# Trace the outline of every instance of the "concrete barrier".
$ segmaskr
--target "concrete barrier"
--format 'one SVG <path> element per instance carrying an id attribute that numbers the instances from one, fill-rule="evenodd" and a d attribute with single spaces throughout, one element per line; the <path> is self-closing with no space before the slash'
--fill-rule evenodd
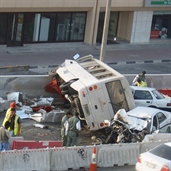
<path id="1" fill-rule="evenodd" d="M 56 95 L 53 93 L 45 92 L 44 87 L 53 79 L 47 75 L 9 75 L 3 76 L 5 75 L 1 76 L 0 77 L 0 97 L 6 97 L 6 92 L 22 92 L 32 97 L 39 96 L 52 96 Z M 171 91 L 171 74 L 150 74 L 146 75 L 148 87 L 154 87 L 158 89 L 163 89 L 161 90 L 170 89 Z M 135 76 L 135 74 L 125 74 L 125 76 L 130 84 Z"/>
<path id="2" fill-rule="evenodd" d="M 19 171 L 23 170 L 28 171 L 35 171 L 33 170 L 40 171 L 50 171 L 50 153 L 49 149 L 37 149 L 35 150 L 19 150 L 17 151 L 13 150 L 2 152 L 0 152 L 0 170 L 3 171 Z"/>
<path id="3" fill-rule="evenodd" d="M 98 159 L 97 162 L 97 166 L 100 167 L 110 167 L 117 166 L 130 165 L 134 165 L 136 162 L 139 155 L 139 150 L 140 144 L 136 144 L 132 143 L 133 144 L 116 144 L 104 145 L 100 147 L 98 147 L 97 152 Z"/>
<path id="4" fill-rule="evenodd" d="M 62 147 L 56 148 L 38 149 L 12 150 L 0 152 L 0 170 L 5 171 L 19 171 L 23 170 L 32 171 L 34 170 L 39 171 L 53 171 L 57 170 L 60 171 L 76 169 L 85 168 L 85 169 L 89 168 L 91 161 L 92 154 L 92 150 L 94 146 L 79 146 L 75 147 Z M 138 159 L 139 154 L 146 151 L 151 149 L 158 145 L 168 141 L 157 141 L 159 142 L 140 143 L 122 144 L 118 144 L 98 145 L 97 150 L 96 159 L 97 167 L 108 167 L 128 165 L 135 165 Z"/>
<path id="5" fill-rule="evenodd" d="M 54 94 L 45 91 L 44 88 L 52 79 L 52 78 L 46 75 L 9 75 L 7 76 L 0 76 L 0 97 L 6 97 L 6 92 L 21 92 L 26 94 L 31 97 L 42 96 L 54 96 Z"/>

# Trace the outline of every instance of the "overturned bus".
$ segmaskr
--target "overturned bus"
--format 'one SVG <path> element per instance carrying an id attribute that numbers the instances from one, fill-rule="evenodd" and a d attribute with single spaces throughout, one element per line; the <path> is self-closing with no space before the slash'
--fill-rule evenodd
<path id="1" fill-rule="evenodd" d="M 72 109 L 76 110 L 80 115 L 80 120 L 85 120 L 87 125 L 90 130 L 98 130 L 106 127 L 103 120 L 111 120 L 119 109 L 125 109 L 126 112 L 134 108 L 135 106 L 131 90 L 129 84 L 127 80 L 124 76 L 113 69 L 103 62 L 95 58 L 91 55 L 86 55 L 88 56 L 80 57 L 74 60 L 65 60 L 61 65 L 56 68 L 55 75 L 58 84 L 62 95 L 64 96 L 71 105 Z"/>

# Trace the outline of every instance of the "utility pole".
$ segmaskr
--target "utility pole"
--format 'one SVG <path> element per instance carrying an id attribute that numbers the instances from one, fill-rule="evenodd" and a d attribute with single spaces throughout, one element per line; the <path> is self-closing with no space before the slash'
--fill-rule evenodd
<path id="1" fill-rule="evenodd" d="M 106 47 L 107 41 L 108 31 L 109 25 L 110 13 L 111 1 L 113 0 L 107 0 L 105 15 L 105 19 L 103 29 L 103 33 L 101 46 L 100 59 L 102 61 L 104 61 L 106 56 Z"/>

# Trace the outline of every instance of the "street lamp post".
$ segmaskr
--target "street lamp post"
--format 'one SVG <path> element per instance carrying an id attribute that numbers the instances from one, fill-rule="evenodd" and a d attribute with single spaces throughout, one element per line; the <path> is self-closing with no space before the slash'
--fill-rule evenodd
<path id="1" fill-rule="evenodd" d="M 105 19 L 103 29 L 103 33 L 101 46 L 100 59 L 102 61 L 104 61 L 106 56 L 106 47 L 107 41 L 108 31 L 109 25 L 110 13 L 111 1 L 113 0 L 107 0 L 106 9 L 105 15 Z"/>

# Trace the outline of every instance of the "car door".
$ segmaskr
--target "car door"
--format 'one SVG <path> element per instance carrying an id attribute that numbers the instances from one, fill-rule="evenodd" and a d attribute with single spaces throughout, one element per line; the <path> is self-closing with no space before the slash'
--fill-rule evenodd
<path id="1" fill-rule="evenodd" d="M 146 90 L 135 90 L 134 95 L 134 99 L 136 107 L 137 106 L 146 106 L 146 107 L 150 106 L 153 102 L 153 98 L 150 92 Z"/>
<path id="2" fill-rule="evenodd" d="M 159 123 L 157 115 L 153 115 L 152 119 L 151 120 L 151 124 L 150 133 L 151 133 L 159 129 L 160 125 L 159 127 Z"/>
<path id="3" fill-rule="evenodd" d="M 164 126 L 159 129 L 159 133 L 171 133 L 171 123 L 168 124 Z"/>
<path id="4" fill-rule="evenodd" d="M 167 125 L 169 121 L 164 113 L 160 112 L 159 111 L 156 115 L 158 119 L 159 124 L 159 128 L 160 128 L 166 125 L 166 123 Z"/>

